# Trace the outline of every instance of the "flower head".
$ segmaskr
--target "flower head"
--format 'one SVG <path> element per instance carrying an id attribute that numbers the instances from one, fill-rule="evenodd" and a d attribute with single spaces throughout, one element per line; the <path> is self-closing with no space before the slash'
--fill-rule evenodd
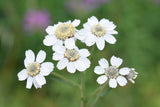
<path id="1" fill-rule="evenodd" d="M 40 50 L 36 58 L 36 61 L 35 59 L 35 55 L 32 50 L 27 50 L 25 53 L 26 59 L 25 57 L 24 64 L 26 68 L 22 70 L 17 74 L 19 75 L 17 75 L 19 80 L 22 81 L 26 79 L 27 79 L 27 81 L 26 88 L 30 89 L 34 83 L 35 88 L 41 88 L 42 86 L 42 85 L 46 84 L 46 80 L 45 80 L 44 76 L 46 76 L 50 74 L 50 72 L 52 72 L 54 67 L 52 63 L 50 62 L 42 62 L 45 60 L 46 56 L 46 55 L 45 51 Z"/>
<path id="2" fill-rule="evenodd" d="M 71 21 L 65 22 L 58 22 L 60 23 L 53 25 L 55 26 L 48 26 L 46 29 L 46 31 L 48 34 L 43 41 L 44 45 L 49 46 L 53 46 L 57 44 L 62 44 L 64 43 L 66 48 L 71 49 L 73 49 L 75 46 L 75 38 L 76 40 L 75 35 L 76 35 L 78 30 L 74 27 L 76 27 L 80 24 L 80 20 L 75 19 L 72 23 Z"/>
<path id="3" fill-rule="evenodd" d="M 86 49 L 79 49 L 76 47 L 72 49 L 68 49 L 65 47 L 61 45 L 57 45 L 53 47 L 53 49 L 55 52 L 53 55 L 53 60 L 59 60 L 59 62 L 57 64 L 57 68 L 60 70 L 65 69 L 63 68 L 67 67 L 67 71 L 71 73 L 75 73 L 76 71 L 76 69 L 81 72 L 86 70 L 86 69 L 90 67 L 90 62 L 87 58 L 90 54 L 88 50 Z"/>
<path id="4" fill-rule="evenodd" d="M 112 88 L 116 88 L 117 86 L 117 81 L 120 86 L 125 86 L 127 84 L 127 80 L 124 76 L 124 75 L 128 75 L 129 73 L 129 71 L 130 69 L 126 67 L 122 68 L 119 71 L 119 66 L 121 65 L 123 60 L 120 58 L 118 58 L 114 56 L 112 56 L 110 62 L 111 62 L 111 66 L 109 66 L 109 64 L 107 60 L 103 58 L 99 60 L 99 65 L 101 66 L 96 66 L 94 70 L 95 73 L 100 75 L 102 75 L 97 78 L 97 82 L 100 84 L 104 84 L 109 78 L 109 86 Z"/>
<path id="5" fill-rule="evenodd" d="M 79 39 L 83 42 L 88 46 L 91 46 L 95 44 L 96 42 L 97 47 L 99 50 L 103 50 L 105 46 L 105 41 L 111 44 L 115 44 L 116 40 L 114 36 L 111 35 L 115 34 L 118 34 L 118 32 L 114 30 L 117 27 L 112 23 L 114 22 L 110 22 L 108 19 L 104 19 L 104 18 L 99 21 L 98 20 L 95 16 L 90 17 L 92 18 L 88 18 L 88 22 L 87 22 L 84 24 L 83 25 L 84 28 L 80 30 L 76 36 Z"/>
<path id="6" fill-rule="evenodd" d="M 132 68 L 129 70 L 129 74 L 126 75 L 126 78 L 133 83 L 135 83 L 134 79 L 136 79 L 138 74 L 135 70 L 136 69 Z"/>

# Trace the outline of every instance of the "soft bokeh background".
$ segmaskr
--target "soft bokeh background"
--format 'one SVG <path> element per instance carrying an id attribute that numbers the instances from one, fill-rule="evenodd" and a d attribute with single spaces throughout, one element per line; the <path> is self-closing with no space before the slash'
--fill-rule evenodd
<path id="1" fill-rule="evenodd" d="M 91 67 L 87 72 L 86 89 L 87 87 L 86 94 L 88 95 L 99 86 L 96 82 L 97 75 L 93 73 L 94 66 L 98 65 L 98 60 L 103 57 L 109 60 L 112 55 L 120 56 L 124 61 L 123 66 L 134 67 L 139 74 L 135 86 L 129 83 L 124 87 L 118 87 L 112 90 L 105 96 L 100 99 L 96 106 L 99 107 L 160 107 L 160 41 L 160 0 L 65 0 L 1 0 L 0 3 L 0 107 L 80 107 L 80 93 L 78 89 L 70 85 L 51 75 L 46 77 L 47 83 L 43 88 L 37 90 L 33 87 L 29 90 L 25 88 L 26 81 L 18 81 L 17 73 L 25 67 L 23 63 L 25 55 L 25 50 L 32 49 L 36 54 L 41 49 L 47 51 L 47 57 L 46 61 L 52 61 L 52 53 L 51 47 L 44 46 L 42 42 L 46 34 L 45 29 L 48 25 L 52 25 L 60 21 L 64 21 L 76 19 L 81 19 L 81 25 L 77 28 L 82 28 L 82 23 L 86 22 L 88 17 L 95 16 L 99 19 L 103 18 L 107 18 L 113 21 L 117 26 L 116 30 L 120 33 L 114 36 L 117 38 L 117 43 L 113 45 L 106 43 L 106 48 L 102 51 L 97 50 L 97 47 L 92 53 L 92 63 Z M 80 81 L 80 73 L 70 74 L 65 70 L 59 71 L 55 68 L 54 72 L 59 73 L 79 83 Z M 87 47 L 78 40 L 76 44 L 80 47 Z M 55 65 L 56 67 L 56 62 L 53 61 Z M 90 103 L 95 99 L 93 98 Z"/>

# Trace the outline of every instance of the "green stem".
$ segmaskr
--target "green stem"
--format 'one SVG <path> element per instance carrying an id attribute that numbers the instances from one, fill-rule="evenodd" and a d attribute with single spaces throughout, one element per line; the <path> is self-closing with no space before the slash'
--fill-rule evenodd
<path id="1" fill-rule="evenodd" d="M 85 72 L 82 72 L 81 75 L 81 89 L 80 87 L 81 93 L 81 107 L 85 107 L 86 105 L 85 92 Z"/>
<path id="2" fill-rule="evenodd" d="M 78 86 L 76 87 L 80 88 L 80 85 L 70 80 L 59 74 L 54 72 L 50 73 L 57 77 L 73 85 L 74 86 Z"/>
<path id="3" fill-rule="evenodd" d="M 107 83 L 101 87 L 100 88 L 99 92 L 94 102 L 91 106 L 92 107 L 94 107 L 99 99 L 103 91 L 107 85 Z"/>
<path id="4" fill-rule="evenodd" d="M 93 96 L 95 96 L 97 93 L 101 88 L 102 87 L 98 87 L 88 98 L 88 102 Z"/>

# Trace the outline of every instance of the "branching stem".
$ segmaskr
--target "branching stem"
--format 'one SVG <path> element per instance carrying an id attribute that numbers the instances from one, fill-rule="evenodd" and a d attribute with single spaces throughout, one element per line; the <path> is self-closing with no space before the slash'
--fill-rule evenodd
<path id="1" fill-rule="evenodd" d="M 80 85 L 70 80 L 59 74 L 54 72 L 50 73 L 57 77 L 73 85 L 74 86 L 78 86 L 76 87 L 80 88 Z"/>
<path id="2" fill-rule="evenodd" d="M 99 92 L 95 100 L 91 106 L 92 107 L 94 107 L 99 99 L 103 91 L 107 85 L 107 83 L 105 84 L 101 87 L 100 88 Z"/>

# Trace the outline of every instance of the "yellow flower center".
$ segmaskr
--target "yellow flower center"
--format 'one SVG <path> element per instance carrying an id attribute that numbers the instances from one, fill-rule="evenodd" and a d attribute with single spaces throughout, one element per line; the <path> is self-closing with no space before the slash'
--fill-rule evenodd
<path id="1" fill-rule="evenodd" d="M 78 60 L 80 56 L 78 52 L 79 51 L 77 51 L 74 49 L 67 49 L 64 55 L 68 60 L 72 62 Z"/>
<path id="2" fill-rule="evenodd" d="M 105 69 L 105 75 L 108 77 L 114 79 L 112 78 L 117 78 L 119 74 L 118 68 L 114 66 L 111 66 Z"/>
<path id="3" fill-rule="evenodd" d="M 63 23 L 59 25 L 58 26 L 55 32 L 55 36 L 59 39 L 61 40 L 65 40 L 66 39 L 74 36 L 76 28 L 75 30 L 75 27 L 71 24 Z"/>
<path id="4" fill-rule="evenodd" d="M 98 37 L 104 36 L 106 32 L 106 29 L 102 26 L 99 25 L 101 24 L 98 24 L 94 25 L 91 29 L 92 34 L 93 34 Z"/>
<path id="5" fill-rule="evenodd" d="M 35 62 L 31 63 L 30 63 L 27 68 L 27 72 L 30 76 L 34 76 L 38 74 L 39 74 L 40 70 L 40 66 L 41 67 L 39 63 Z"/>

